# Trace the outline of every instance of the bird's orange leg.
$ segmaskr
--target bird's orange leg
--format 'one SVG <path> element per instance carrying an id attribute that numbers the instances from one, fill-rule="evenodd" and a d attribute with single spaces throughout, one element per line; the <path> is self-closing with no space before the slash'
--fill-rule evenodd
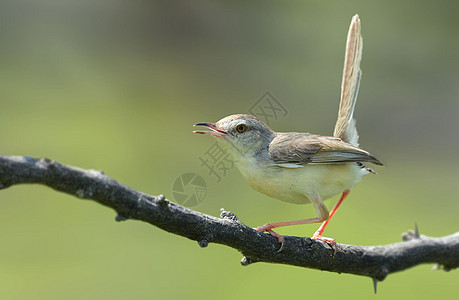
<path id="1" fill-rule="evenodd" d="M 300 220 L 296 221 L 280 222 L 269 223 L 255 228 L 254 229 L 260 232 L 268 232 L 272 235 L 278 239 L 279 243 L 283 244 L 284 240 L 283 236 L 277 233 L 272 230 L 274 228 L 292 225 L 306 224 L 322 222 L 324 220 L 320 218 L 312 218 L 310 219 Z"/>
<path id="2" fill-rule="evenodd" d="M 345 190 L 347 191 L 344 191 L 340 198 L 333 208 L 329 215 L 329 217 L 327 220 L 323 222 L 319 228 L 315 233 L 312 238 L 313 239 L 322 241 L 327 242 L 333 245 L 337 244 L 336 243 L 335 240 L 331 238 L 323 237 L 322 234 L 325 228 L 336 211 L 347 196 L 350 192 L 350 190 Z"/>

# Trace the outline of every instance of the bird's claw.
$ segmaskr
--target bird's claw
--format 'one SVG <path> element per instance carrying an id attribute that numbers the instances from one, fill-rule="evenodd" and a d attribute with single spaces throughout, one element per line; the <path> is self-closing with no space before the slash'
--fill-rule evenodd
<path id="1" fill-rule="evenodd" d="M 335 240 L 331 238 L 324 237 L 317 233 L 315 233 L 312 238 L 312 239 L 320 241 L 325 242 L 330 245 L 333 250 L 334 248 L 334 256 L 337 252 L 338 248 L 338 246 Z"/>
<path id="2" fill-rule="evenodd" d="M 336 241 L 334 239 L 330 238 L 324 237 L 316 233 L 315 233 L 312 238 L 312 239 L 321 241 L 331 244 L 332 246 L 336 245 Z"/>
<path id="3" fill-rule="evenodd" d="M 277 253 L 279 253 L 283 250 L 284 246 L 284 242 L 285 240 L 283 236 L 275 232 L 271 229 L 270 224 L 265 224 L 265 225 L 254 228 L 256 230 L 260 232 L 267 232 L 273 236 L 277 238 L 278 241 L 281 245 Z"/>

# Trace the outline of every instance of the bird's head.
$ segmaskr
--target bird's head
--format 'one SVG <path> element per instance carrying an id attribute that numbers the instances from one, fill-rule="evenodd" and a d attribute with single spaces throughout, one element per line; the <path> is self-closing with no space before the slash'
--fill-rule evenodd
<path id="1" fill-rule="evenodd" d="M 200 131 L 194 131 L 194 133 L 205 134 L 216 137 L 218 141 L 228 146 L 232 150 L 239 152 L 238 155 L 253 155 L 268 145 L 273 138 L 275 134 L 270 128 L 254 116 L 241 114 L 227 116 L 216 123 L 198 123 L 193 126 L 203 126 L 212 130 Z"/>

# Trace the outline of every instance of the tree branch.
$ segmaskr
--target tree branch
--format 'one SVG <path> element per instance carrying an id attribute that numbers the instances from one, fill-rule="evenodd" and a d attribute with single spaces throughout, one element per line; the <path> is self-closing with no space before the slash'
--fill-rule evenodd
<path id="1" fill-rule="evenodd" d="M 403 235 L 404 242 L 382 246 L 361 246 L 338 244 L 334 250 L 328 244 L 305 237 L 286 236 L 283 250 L 278 253 L 279 247 L 277 239 L 268 234 L 258 232 L 240 222 L 234 214 L 222 210 L 221 217 L 218 218 L 200 213 L 170 202 L 163 195 L 153 196 L 135 190 L 124 185 L 96 170 L 84 170 L 64 165 L 46 158 L 36 159 L 29 157 L 0 156 L 0 190 L 18 184 L 42 184 L 61 192 L 85 199 L 91 199 L 101 204 L 112 208 L 118 213 L 116 220 L 136 219 L 149 223 L 169 232 L 197 241 L 201 247 L 206 247 L 210 242 L 226 245 L 236 249 L 246 256 L 240 261 L 244 266 L 254 262 L 263 262 L 278 263 L 342 273 L 369 276 L 377 282 L 383 280 L 388 274 L 406 269 L 422 263 L 436 263 L 446 271 L 459 267 L 459 233 L 440 238 L 421 236 L 415 230 Z"/>

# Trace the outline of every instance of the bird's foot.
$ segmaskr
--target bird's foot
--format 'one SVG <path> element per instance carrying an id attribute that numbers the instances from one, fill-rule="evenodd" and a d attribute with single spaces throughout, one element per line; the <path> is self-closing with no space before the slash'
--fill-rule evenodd
<path id="1" fill-rule="evenodd" d="M 336 245 L 336 241 L 334 239 L 330 238 L 324 237 L 316 232 L 313 236 L 312 239 L 321 241 L 331 244 L 332 246 Z"/>
<path id="2" fill-rule="evenodd" d="M 281 252 L 283 250 L 284 242 L 285 240 L 283 236 L 273 231 L 272 228 L 271 224 L 268 223 L 268 224 L 254 228 L 256 230 L 260 232 L 267 232 L 278 239 L 278 241 L 281 245 L 277 253 Z"/>
<path id="3" fill-rule="evenodd" d="M 328 243 L 334 250 L 334 254 L 332 255 L 335 255 L 338 250 L 338 246 L 335 240 L 331 238 L 324 237 L 317 232 L 313 235 L 312 239 L 322 241 Z"/>

